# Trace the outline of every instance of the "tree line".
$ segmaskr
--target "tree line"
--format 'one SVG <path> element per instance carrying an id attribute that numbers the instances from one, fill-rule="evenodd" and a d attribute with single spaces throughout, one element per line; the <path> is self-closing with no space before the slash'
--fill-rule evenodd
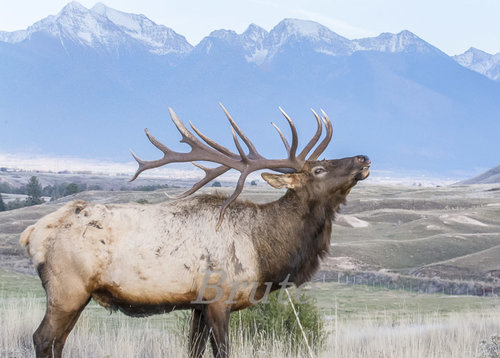
<path id="1" fill-rule="evenodd" d="M 49 197 L 51 201 L 81 192 L 86 191 L 94 191 L 105 190 L 100 186 L 95 184 L 91 185 L 84 183 L 64 183 L 49 185 L 43 187 L 36 176 L 32 176 L 27 184 L 19 187 L 14 187 L 5 182 L 0 182 L 0 211 L 12 210 L 28 206 L 37 205 L 44 202 L 43 197 Z M 160 189 L 170 188 L 169 184 L 158 184 L 154 185 L 146 185 L 130 187 L 121 187 L 119 191 L 126 191 L 130 190 L 139 191 L 152 191 Z M 3 199 L 1 193 L 10 194 L 18 194 L 28 196 L 23 200 L 17 199 L 6 203 Z M 109 190 L 113 191 L 113 187 Z"/>
<path id="2" fill-rule="evenodd" d="M 91 190 L 102 190 L 101 186 L 95 185 L 88 186 L 87 184 L 65 183 L 50 185 L 43 187 L 36 176 L 32 176 L 27 184 L 20 187 L 13 187 L 6 183 L 0 183 L 0 211 L 11 210 L 23 207 L 41 204 L 45 201 L 41 197 L 50 197 L 50 201 L 66 196 L 75 194 L 82 191 Z M 23 200 L 18 199 L 5 203 L 1 194 L 2 192 L 8 194 L 19 194 L 28 196 Z"/>

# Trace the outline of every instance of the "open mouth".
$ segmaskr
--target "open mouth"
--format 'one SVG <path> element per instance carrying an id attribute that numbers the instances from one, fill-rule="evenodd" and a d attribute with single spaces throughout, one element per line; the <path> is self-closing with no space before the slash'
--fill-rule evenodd
<path id="1" fill-rule="evenodd" d="M 358 180 L 363 180 L 367 178 L 369 176 L 370 172 L 370 164 L 369 164 L 365 166 L 355 175 L 355 179 Z"/>

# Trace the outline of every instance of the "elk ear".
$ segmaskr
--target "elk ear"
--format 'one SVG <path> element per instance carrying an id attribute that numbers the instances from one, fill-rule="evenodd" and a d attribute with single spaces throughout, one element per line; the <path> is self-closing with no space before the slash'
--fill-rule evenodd
<path id="1" fill-rule="evenodd" d="M 287 187 L 285 188 L 293 189 L 302 186 L 302 174 L 280 174 L 262 173 L 261 176 L 268 184 L 277 189 Z"/>

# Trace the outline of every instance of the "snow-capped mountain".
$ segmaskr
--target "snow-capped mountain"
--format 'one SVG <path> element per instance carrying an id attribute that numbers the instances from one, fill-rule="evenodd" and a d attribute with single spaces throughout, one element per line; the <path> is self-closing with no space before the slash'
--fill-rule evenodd
<path id="1" fill-rule="evenodd" d="M 25 30 L 0 33 L 0 153 L 31 153 L 129 161 L 129 147 L 143 157 L 154 158 L 159 154 L 142 135 L 145 126 L 176 150 L 185 151 L 183 144 L 177 144 L 177 133 L 167 120 L 169 106 L 175 109 L 183 120 L 192 119 L 205 134 L 227 146 L 233 145 L 230 135 L 221 134 L 225 123 L 217 104 L 222 101 L 262 153 L 271 157 L 284 155 L 272 128 L 263 129 L 262 125 L 280 118 L 276 108 L 281 105 L 293 118 L 304 142 L 313 134 L 315 122 L 308 108 L 324 108 L 335 121 L 335 143 L 324 153 L 327 158 L 367 153 L 378 168 L 427 169 L 431 172 L 445 174 L 454 169 L 465 170 L 475 166 L 491 167 L 498 164 L 493 153 L 500 153 L 500 121 L 500 83 L 459 65 L 456 61 L 409 31 L 350 41 L 316 22 L 286 18 L 269 31 L 252 24 L 242 33 L 226 30 L 215 30 L 194 47 L 172 30 L 141 15 L 129 14 L 98 4 L 90 10 L 73 1 L 56 14 L 39 21 Z M 460 60 L 464 66 L 475 66 L 492 60 L 476 51 Z"/>
<path id="2" fill-rule="evenodd" d="M 370 51 L 394 53 L 402 52 L 437 53 L 444 54 L 438 49 L 429 44 L 414 34 L 406 30 L 397 34 L 383 33 L 377 37 L 351 40 L 341 36 L 322 25 L 312 21 L 293 19 L 284 19 L 269 32 L 254 24 L 250 25 L 246 31 L 240 34 L 230 30 L 218 30 L 213 32 L 198 45 L 204 53 L 209 53 L 212 48 L 214 39 L 220 41 L 242 53 L 247 61 L 258 65 L 271 62 L 276 54 L 280 53 L 288 46 L 300 46 L 301 51 L 308 50 L 331 56 L 341 56 L 350 55 L 358 51 Z"/>
<path id="3" fill-rule="evenodd" d="M 493 55 L 472 47 L 462 54 L 453 57 L 459 64 L 465 67 L 482 74 L 491 79 L 496 81 L 500 81 L 500 53 Z"/>
<path id="4" fill-rule="evenodd" d="M 437 53 L 442 53 L 441 51 L 423 40 L 408 30 L 404 30 L 397 34 L 387 33 L 383 33 L 376 37 L 353 40 L 352 42 L 353 46 L 353 51 L 373 51 L 394 53 L 403 52 L 411 52 L 428 53 L 432 52 Z"/>
<path id="5" fill-rule="evenodd" d="M 185 38 L 166 26 L 158 25 L 143 15 L 131 14 L 112 9 L 101 3 L 97 3 L 93 8 L 89 9 L 74 1 L 65 6 L 56 16 L 52 15 L 34 24 L 27 29 L 11 32 L 0 32 L 0 41 L 13 44 L 21 42 L 38 34 L 45 34 L 58 39 L 63 44 L 69 42 L 97 49 L 115 50 L 121 46 L 129 47 L 134 44 L 145 47 L 150 53 L 158 55 L 175 54 L 189 54 L 193 47 Z M 230 30 L 218 30 L 213 32 L 198 44 L 199 51 L 209 53 L 214 40 L 221 41 L 243 55 L 248 62 L 259 65 L 270 61 L 287 46 L 302 46 L 316 52 L 331 56 L 350 55 L 357 51 L 400 52 L 419 52 L 440 51 L 407 30 L 397 34 L 385 33 L 373 38 L 350 40 L 337 34 L 326 27 L 313 21 L 294 19 L 286 19 L 277 24 L 270 32 L 252 23 L 242 35 Z"/>
<path id="6" fill-rule="evenodd" d="M 88 9 L 77 2 L 72 2 L 67 5 L 56 15 L 49 16 L 36 23 L 25 30 L 10 32 L 0 32 L 0 41 L 11 43 L 18 43 L 30 38 L 35 35 L 40 34 L 48 35 L 59 40 L 63 45 L 68 42 L 98 49 L 114 50 L 122 46 L 140 45 L 145 47 L 149 52 L 160 55 L 164 55 L 169 53 L 182 54 L 188 53 L 192 48 L 185 38 L 166 26 L 156 24 L 143 15 L 129 14 L 109 8 L 101 3 L 96 4 L 92 9 Z"/>

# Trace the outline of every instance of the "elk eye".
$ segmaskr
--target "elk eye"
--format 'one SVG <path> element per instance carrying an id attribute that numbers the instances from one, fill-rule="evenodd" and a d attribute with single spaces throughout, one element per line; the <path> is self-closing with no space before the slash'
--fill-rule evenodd
<path id="1" fill-rule="evenodd" d="M 324 168 L 320 167 L 314 169 L 314 174 L 317 175 L 318 175 L 326 171 Z"/>

